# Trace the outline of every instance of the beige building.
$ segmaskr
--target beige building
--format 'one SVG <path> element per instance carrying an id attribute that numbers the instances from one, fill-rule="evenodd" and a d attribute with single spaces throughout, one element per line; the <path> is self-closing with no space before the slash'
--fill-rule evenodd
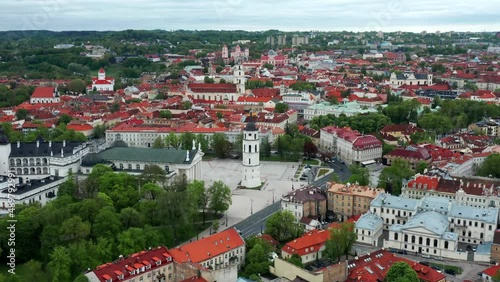
<path id="1" fill-rule="evenodd" d="M 333 211 L 339 220 L 345 220 L 355 215 L 363 214 L 369 211 L 371 201 L 376 198 L 378 194 L 384 192 L 384 189 L 375 188 L 371 188 L 367 186 L 362 186 L 351 184 L 332 183 L 327 193 L 328 203 L 328 210 Z"/>

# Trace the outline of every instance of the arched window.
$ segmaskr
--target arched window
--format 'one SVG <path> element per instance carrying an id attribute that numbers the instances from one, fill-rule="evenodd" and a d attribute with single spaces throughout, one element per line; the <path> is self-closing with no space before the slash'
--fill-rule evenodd
<path id="1" fill-rule="evenodd" d="M 407 242 L 408 242 L 408 236 L 406 233 L 404 236 L 404 241 Z"/>
<path id="2" fill-rule="evenodd" d="M 36 158 L 36 160 L 35 161 L 37 166 L 40 166 L 41 164 L 41 159 L 40 158 Z"/>
<path id="3" fill-rule="evenodd" d="M 36 168 L 36 173 L 39 174 L 43 173 L 42 172 L 41 168 L 39 167 Z"/>
<path id="4" fill-rule="evenodd" d="M 448 249 L 449 244 L 448 241 L 445 241 L 444 246 L 445 249 Z"/>
<path id="5" fill-rule="evenodd" d="M 249 149 L 249 153 L 253 152 L 252 151 L 252 148 L 250 144 L 248 147 Z"/>
<path id="6" fill-rule="evenodd" d="M 436 239 L 434 239 L 434 247 L 438 247 L 438 240 Z"/>
<path id="7" fill-rule="evenodd" d="M 10 164 L 11 166 L 15 166 L 15 160 L 14 159 L 10 159 Z"/>
<path id="8" fill-rule="evenodd" d="M 42 158 L 42 165 L 47 165 L 48 163 L 47 158 Z"/>
<path id="9" fill-rule="evenodd" d="M 29 164 L 30 166 L 34 166 L 35 164 L 35 160 L 32 158 L 29 159 Z"/>
<path id="10" fill-rule="evenodd" d="M 430 246 L 430 238 L 427 238 L 426 241 L 426 245 L 429 246 Z"/>
<path id="11" fill-rule="evenodd" d="M 398 240 L 398 233 L 394 233 L 394 240 Z"/>
<path id="12" fill-rule="evenodd" d="M 419 237 L 419 244 L 422 245 L 423 243 L 423 238 L 421 237 Z"/>
<path id="13" fill-rule="evenodd" d="M 16 159 L 16 166 L 21 166 L 21 159 Z"/>
<path id="14" fill-rule="evenodd" d="M 251 164 L 251 158 L 247 159 L 249 160 L 248 163 Z"/>
<path id="15" fill-rule="evenodd" d="M 17 175 L 21 175 L 22 173 L 22 169 L 21 168 L 17 168 L 16 173 Z"/>
<path id="16" fill-rule="evenodd" d="M 48 170 L 47 167 L 45 167 L 42 169 L 43 173 L 44 174 L 48 174 Z"/>
<path id="17" fill-rule="evenodd" d="M 255 145 L 255 152 L 258 152 L 257 145 Z"/>
<path id="18" fill-rule="evenodd" d="M 414 237 L 416 236 L 412 235 L 411 242 L 411 243 L 415 243 L 416 238 Z"/>
<path id="19" fill-rule="evenodd" d="M 23 160 L 23 166 L 28 166 L 28 160 L 29 159 L 25 158 Z"/>

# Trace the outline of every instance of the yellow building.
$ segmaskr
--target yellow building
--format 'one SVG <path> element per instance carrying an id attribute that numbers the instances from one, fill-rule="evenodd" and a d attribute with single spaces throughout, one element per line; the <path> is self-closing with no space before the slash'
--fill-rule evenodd
<path id="1" fill-rule="evenodd" d="M 369 210 L 371 201 L 380 193 L 384 192 L 384 190 L 379 188 L 373 188 L 366 186 L 361 186 L 353 184 L 330 183 L 331 185 L 327 193 L 328 206 L 328 210 L 333 211 L 339 220 L 345 220 L 355 215 L 365 214 Z"/>

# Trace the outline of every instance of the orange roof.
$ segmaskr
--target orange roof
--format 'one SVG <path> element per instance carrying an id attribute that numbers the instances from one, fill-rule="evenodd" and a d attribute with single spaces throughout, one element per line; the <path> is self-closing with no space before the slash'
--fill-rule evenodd
<path id="1" fill-rule="evenodd" d="M 285 252 L 291 254 L 297 254 L 300 256 L 310 253 L 317 252 L 326 242 L 330 237 L 330 232 L 327 230 L 312 230 L 301 237 L 287 243 L 282 249 Z"/>
<path id="2" fill-rule="evenodd" d="M 420 184 L 423 190 L 425 184 L 427 188 L 425 189 L 427 190 L 436 190 L 437 187 L 439 182 L 439 178 L 437 177 L 429 176 L 421 175 L 423 176 L 418 176 L 412 180 L 408 183 L 408 187 L 412 187 L 414 183 L 418 186 Z"/>
<path id="3" fill-rule="evenodd" d="M 245 245 L 245 242 L 234 228 L 231 228 L 224 231 L 214 234 L 210 236 L 174 249 L 169 250 L 170 253 L 175 261 L 180 262 L 185 262 L 187 261 L 195 263 L 202 262 L 234 249 Z"/>
<path id="4" fill-rule="evenodd" d="M 493 266 L 488 268 L 483 271 L 483 273 L 491 277 L 495 276 L 496 274 L 500 269 L 500 265 L 495 265 L 497 266 Z"/>

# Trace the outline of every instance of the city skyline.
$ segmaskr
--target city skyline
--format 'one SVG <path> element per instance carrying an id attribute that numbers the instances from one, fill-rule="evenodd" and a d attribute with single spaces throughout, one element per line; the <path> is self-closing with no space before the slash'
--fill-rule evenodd
<path id="1" fill-rule="evenodd" d="M 306 4 L 302 1 L 295 0 L 285 2 L 262 0 L 247 2 L 236 0 L 195 1 L 189 0 L 181 2 L 150 0 L 127 2 L 112 0 L 104 2 L 93 0 L 83 1 L 79 0 L 71 1 L 66 0 L 48 1 L 23 0 L 3 3 L 4 16 L 0 20 L 0 30 L 51 30 L 55 31 L 76 30 L 95 30 L 99 31 L 132 29 L 195 30 L 242 30 L 257 31 L 275 29 L 286 31 L 308 31 L 312 30 L 325 31 L 392 31 L 429 32 L 442 31 L 471 31 L 475 32 L 500 30 L 500 2 L 491 0 L 479 0 L 472 3 L 455 2 L 450 0 L 438 2 L 427 0 L 406 1 L 398 0 L 385 1 L 347 0 L 328 1 L 324 0 L 311 1 Z"/>

